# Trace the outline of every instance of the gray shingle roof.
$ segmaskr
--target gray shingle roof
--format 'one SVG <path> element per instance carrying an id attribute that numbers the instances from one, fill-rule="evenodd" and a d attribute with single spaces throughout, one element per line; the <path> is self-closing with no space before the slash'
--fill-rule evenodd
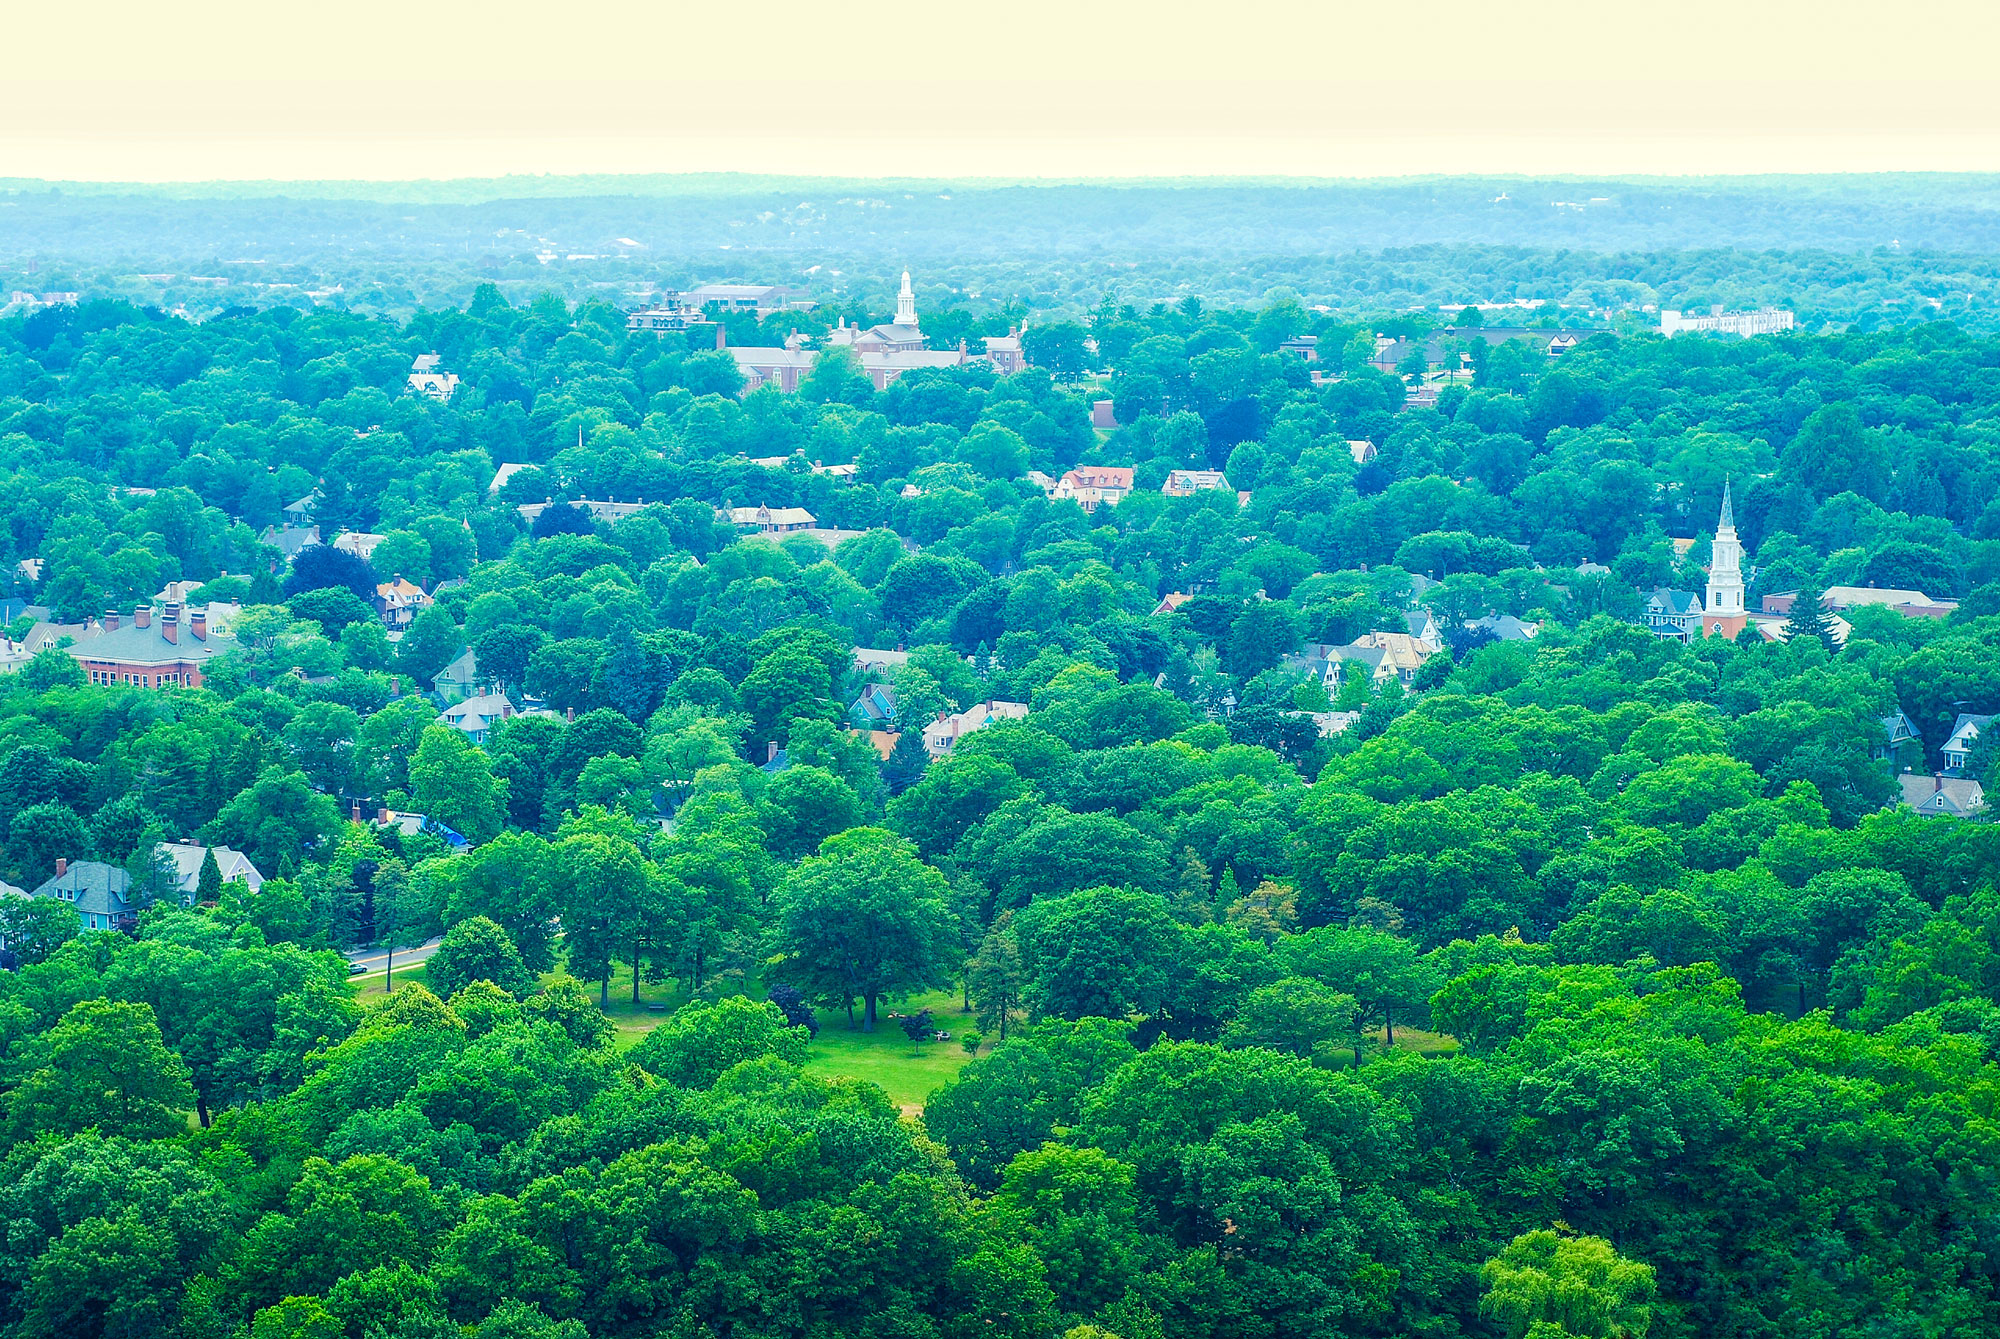
<path id="1" fill-rule="evenodd" d="M 178 628 L 178 642 L 171 642 L 165 637 L 166 623 L 156 618 L 144 629 L 129 623 L 78 644 L 70 650 L 80 659 L 104 660 L 130 664 L 166 664 L 189 661 L 199 664 L 235 648 L 234 637 L 210 631 L 204 639 L 194 637 L 191 628 L 184 623 Z"/>

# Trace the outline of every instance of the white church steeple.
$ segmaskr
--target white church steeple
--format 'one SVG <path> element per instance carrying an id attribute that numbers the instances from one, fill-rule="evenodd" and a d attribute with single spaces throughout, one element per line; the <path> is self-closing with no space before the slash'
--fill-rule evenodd
<path id="1" fill-rule="evenodd" d="M 910 273 L 906 270 L 902 273 L 900 293 L 898 297 L 896 314 L 893 323 L 898 326 L 914 327 L 918 324 Z"/>
<path id="2" fill-rule="evenodd" d="M 1735 530 L 1729 485 L 1726 480 L 1720 514 L 1713 542 L 1706 598 L 1707 614 L 1712 617 L 1744 614 L 1744 587 L 1740 563 L 1742 549 Z"/>

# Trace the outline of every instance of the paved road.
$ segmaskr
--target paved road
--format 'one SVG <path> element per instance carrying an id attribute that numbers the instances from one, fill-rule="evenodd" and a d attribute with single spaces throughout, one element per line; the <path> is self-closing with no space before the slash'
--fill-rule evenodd
<path id="1" fill-rule="evenodd" d="M 441 938 L 433 938 L 420 945 L 396 948 L 394 955 L 395 965 L 398 969 L 419 965 L 433 954 L 441 942 Z M 367 975 L 381 974 L 388 966 L 389 956 L 384 950 L 354 950 L 344 954 L 350 962 L 368 968 L 367 973 L 355 974 L 355 980 Z"/>

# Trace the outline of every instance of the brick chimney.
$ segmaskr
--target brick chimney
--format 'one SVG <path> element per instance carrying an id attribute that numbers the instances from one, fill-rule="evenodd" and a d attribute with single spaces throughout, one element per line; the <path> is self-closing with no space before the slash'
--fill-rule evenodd
<path id="1" fill-rule="evenodd" d="M 351 821 L 358 826 L 362 821 L 361 806 L 358 798 L 352 801 L 351 806 Z"/>
<path id="2" fill-rule="evenodd" d="M 193 637 L 197 640 L 205 641 L 207 633 L 207 617 L 205 608 L 192 611 L 190 629 Z"/>
<path id="3" fill-rule="evenodd" d="M 103 616 L 102 625 L 105 632 L 116 631 L 120 626 L 120 615 L 116 609 L 107 608 Z"/>
<path id="4" fill-rule="evenodd" d="M 60 878 L 66 874 L 68 866 L 68 860 L 64 857 L 57 857 L 55 861 L 55 877 Z"/>
<path id="5" fill-rule="evenodd" d="M 162 615 L 162 635 L 169 644 L 178 644 L 178 638 L 181 607 L 178 601 L 170 601 L 165 604 Z"/>
<path id="6" fill-rule="evenodd" d="M 149 603 L 140 603 L 135 606 L 134 619 L 134 625 L 139 628 L 149 628 L 151 624 L 151 608 Z"/>
<path id="7" fill-rule="evenodd" d="M 767 742 L 767 763 L 775 762 L 779 749 L 777 742 L 774 739 Z"/>

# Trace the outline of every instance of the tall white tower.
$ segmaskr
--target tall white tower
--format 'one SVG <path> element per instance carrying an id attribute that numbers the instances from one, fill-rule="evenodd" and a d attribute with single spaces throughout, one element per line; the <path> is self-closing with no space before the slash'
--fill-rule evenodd
<path id="1" fill-rule="evenodd" d="M 894 324 L 900 326 L 915 327 L 918 323 L 910 275 L 906 269 L 902 274 L 900 290 Z"/>
<path id="2" fill-rule="evenodd" d="M 1738 616 L 1744 614 L 1744 587 L 1740 564 L 1742 549 L 1735 530 L 1729 485 L 1726 480 L 1719 518 L 1713 542 L 1706 597 L 1707 613 L 1710 618 Z"/>

